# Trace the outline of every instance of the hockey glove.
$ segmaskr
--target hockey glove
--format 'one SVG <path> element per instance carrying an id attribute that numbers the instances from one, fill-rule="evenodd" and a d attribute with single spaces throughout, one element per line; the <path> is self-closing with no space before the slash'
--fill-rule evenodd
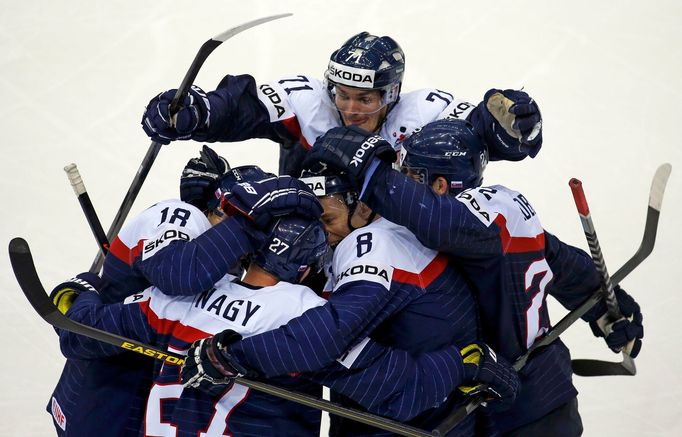
<path id="1" fill-rule="evenodd" d="M 181 379 L 184 386 L 196 388 L 213 396 L 220 394 L 232 385 L 235 378 L 247 375 L 251 373 L 233 360 L 227 349 L 229 345 L 242 339 L 241 335 L 231 329 L 227 329 L 213 336 L 194 342 L 188 351 L 186 360 L 181 369 Z"/>
<path id="2" fill-rule="evenodd" d="M 604 310 L 603 315 L 595 321 L 590 322 L 590 326 L 595 336 L 600 337 L 604 337 L 607 344 L 613 351 L 617 353 L 624 349 L 633 359 L 637 356 L 641 350 L 643 334 L 643 318 L 640 307 L 634 299 L 620 287 L 616 286 L 614 290 L 619 307 L 624 317 L 614 322 L 610 321 L 607 313 L 605 304 L 603 304 Z"/>
<path id="3" fill-rule="evenodd" d="M 459 386 L 459 390 L 471 396 L 482 392 L 488 399 L 487 406 L 490 411 L 503 411 L 511 407 L 520 389 L 520 380 L 517 373 L 505 359 L 495 353 L 488 345 L 482 343 L 468 345 L 460 351 L 464 364 L 465 380 L 469 380 L 477 384 L 469 386 Z"/>
<path id="4" fill-rule="evenodd" d="M 290 214 L 294 214 L 311 219 L 319 219 L 322 213 L 322 206 L 312 191 L 305 183 L 289 176 L 278 176 L 255 182 L 245 182 L 235 185 L 230 193 L 223 198 L 221 205 L 223 210 L 227 215 L 242 214 L 252 220 L 257 228 L 263 230 L 277 217 Z"/>
<path id="5" fill-rule="evenodd" d="M 229 163 L 208 146 L 204 145 L 199 158 L 193 158 L 189 160 L 182 172 L 180 183 L 180 199 L 195 206 L 199 209 L 203 211 L 207 210 L 209 199 L 215 198 L 216 183 L 218 179 L 230 169 Z"/>
<path id="6" fill-rule="evenodd" d="M 88 272 L 79 274 L 75 277 L 56 286 L 50 294 L 53 303 L 62 314 L 66 314 L 80 293 L 88 291 L 98 292 L 98 288 L 102 286 L 102 280 L 98 275 Z"/>
<path id="7" fill-rule="evenodd" d="M 509 160 L 514 161 L 523 159 L 527 156 L 535 157 L 541 148 L 542 142 L 542 119 L 538 105 L 528 94 L 522 91 L 509 89 L 505 90 L 491 89 L 485 94 L 483 102 L 479 106 L 479 113 L 471 120 L 480 132 L 484 132 L 489 151 L 491 160 Z"/>
<path id="8" fill-rule="evenodd" d="M 375 158 L 392 163 L 396 162 L 397 154 L 391 144 L 378 135 L 366 131 L 356 126 L 333 128 L 317 139 L 313 147 L 308 153 L 303 164 L 304 168 L 314 173 L 322 173 L 328 168 L 336 172 L 346 173 L 357 188 L 361 187 L 368 169 Z"/>
<path id="9" fill-rule="evenodd" d="M 208 126 L 210 115 L 210 102 L 203 90 L 196 86 L 192 86 L 187 95 L 181 100 L 181 109 L 171 118 L 170 105 L 177 90 L 173 89 L 163 92 L 151 100 L 147 106 L 143 115 L 142 122 L 143 130 L 152 140 L 164 144 L 168 144 L 173 140 L 189 139 L 194 131 Z"/>

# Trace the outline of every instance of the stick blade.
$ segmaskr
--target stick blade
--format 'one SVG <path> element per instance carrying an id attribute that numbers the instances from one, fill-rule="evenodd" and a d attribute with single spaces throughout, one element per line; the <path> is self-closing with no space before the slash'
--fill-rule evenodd
<path id="1" fill-rule="evenodd" d="M 649 206 L 659 211 L 661 209 L 663 197 L 666 185 L 672 169 L 671 163 L 663 163 L 656 171 L 652 183 L 651 189 L 650 191 Z"/>
<path id="2" fill-rule="evenodd" d="M 223 42 L 235 35 L 244 31 L 248 29 L 259 25 L 265 23 L 293 15 L 292 13 L 285 13 L 264 17 L 247 22 L 227 30 L 216 36 L 211 39 L 215 41 Z"/>
<path id="3" fill-rule="evenodd" d="M 9 254 L 12 267 L 16 278 L 25 296 L 41 318 L 48 320 L 51 314 L 58 310 L 54 306 L 45 291 L 38 277 L 33 261 L 29 246 L 26 240 L 20 237 L 16 237 L 10 241 L 9 248 Z"/>
<path id="4" fill-rule="evenodd" d="M 630 376 L 636 375 L 636 368 L 633 359 L 627 355 L 623 354 L 624 360 L 621 362 L 612 362 L 590 359 L 575 359 L 571 361 L 573 372 L 574 374 L 585 377 L 598 376 L 613 376 L 617 375 Z"/>

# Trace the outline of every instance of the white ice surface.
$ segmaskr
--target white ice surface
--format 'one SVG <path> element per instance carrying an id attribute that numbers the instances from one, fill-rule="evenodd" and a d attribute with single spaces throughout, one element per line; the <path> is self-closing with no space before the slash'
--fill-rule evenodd
<path id="1" fill-rule="evenodd" d="M 652 256 L 622 284 L 643 306 L 647 334 L 636 377 L 575 378 L 586 436 L 682 436 L 682 368 L 680 364 L 679 314 L 682 308 L 676 268 L 682 268 L 682 240 L 674 227 L 680 222 L 682 201 L 679 103 L 682 99 L 682 7 L 678 1 L 437 1 L 347 1 L 332 3 L 305 1 L 127 1 L 97 0 L 1 1 L 0 25 L 0 145 L 2 174 L 0 242 L 5 246 L 13 236 L 24 236 L 30 243 L 42 280 L 47 288 L 89 267 L 97 248 L 61 167 L 76 161 L 102 221 L 107 229 L 150 143 L 138 124 L 144 107 L 154 93 L 178 86 L 197 49 L 207 38 L 252 18 L 292 11 L 295 16 L 262 26 L 229 40 L 210 56 L 195 83 L 212 90 L 225 73 L 250 73 L 262 82 L 292 73 L 322 76 L 329 54 L 351 35 L 362 30 L 393 36 L 407 53 L 405 91 L 432 85 L 478 103 L 488 88 L 524 88 L 540 102 L 544 119 L 544 146 L 538 158 L 518 163 L 494 163 L 489 166 L 485 183 L 502 183 L 522 191 L 533 202 L 546 228 L 575 245 L 587 248 L 567 184 L 570 177 L 582 178 L 608 266 L 613 273 L 637 248 L 643 227 L 650 179 L 659 163 L 672 162 L 673 171 L 663 204 L 657 246 Z M 50 436 L 53 424 L 44 407 L 63 364 L 53 330 L 34 313 L 18 289 L 4 248 L 0 266 L 0 325 L 5 353 L 0 362 L 0 436 Z M 160 199 L 176 196 L 180 168 L 201 148 L 199 143 L 179 143 L 163 148 L 131 214 Z M 264 140 L 220 145 L 215 148 L 235 165 L 254 163 L 276 172 L 278 147 Z M 574 356 L 618 359 L 579 322 L 564 337 Z M 553 306 L 554 321 L 564 313 Z"/>

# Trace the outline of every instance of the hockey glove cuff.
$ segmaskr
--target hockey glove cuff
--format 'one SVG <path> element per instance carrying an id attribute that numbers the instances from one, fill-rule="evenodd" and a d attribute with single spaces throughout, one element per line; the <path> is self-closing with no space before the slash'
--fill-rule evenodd
<path id="1" fill-rule="evenodd" d="M 102 282 L 101 278 L 97 275 L 89 272 L 79 274 L 75 277 L 56 286 L 50 294 L 53 303 L 62 314 L 66 314 L 78 296 L 83 292 L 89 291 L 98 292 L 97 288 L 101 288 Z"/>
<path id="2" fill-rule="evenodd" d="M 229 329 L 210 337 L 194 342 L 188 351 L 187 358 L 181 370 L 183 386 L 197 388 L 211 395 L 217 395 L 233 384 L 235 378 L 246 376 L 255 376 L 255 374 L 237 363 L 228 351 L 228 345 L 242 339 L 242 335 Z"/>
<path id="3" fill-rule="evenodd" d="M 606 311 L 606 305 L 600 302 L 604 309 L 603 315 L 595 321 L 590 322 L 590 326 L 594 335 L 598 337 L 603 337 L 610 348 L 617 353 L 623 350 L 633 358 L 637 356 L 641 350 L 643 334 L 643 316 L 637 302 L 624 290 L 617 285 L 614 289 L 619 308 L 624 318 L 614 321 L 610 320 Z"/>
<path id="4" fill-rule="evenodd" d="M 488 406 L 491 411 L 504 411 L 512 406 L 520 388 L 520 380 L 517 373 L 505 359 L 498 355 L 488 346 L 482 343 L 468 345 L 460 351 L 464 365 L 464 378 L 476 384 L 458 387 L 460 391 L 471 396 L 481 392 L 491 401 Z"/>

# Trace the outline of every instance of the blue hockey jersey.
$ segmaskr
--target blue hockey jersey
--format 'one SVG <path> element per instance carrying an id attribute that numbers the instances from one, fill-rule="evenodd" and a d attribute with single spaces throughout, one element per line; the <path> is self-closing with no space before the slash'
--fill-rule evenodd
<path id="1" fill-rule="evenodd" d="M 477 296 L 484 341 L 512 362 L 527 351 L 529 347 L 551 327 L 546 301 L 546 295 L 552 295 L 568 309 L 576 308 L 600 287 L 600 279 L 591 259 L 584 251 L 565 244 L 544 230 L 532 205 L 522 194 L 499 185 L 469 189 L 456 196 L 438 196 L 429 186 L 417 183 L 382 163 L 372 176 L 363 200 L 381 215 L 406 226 L 428 247 L 448 253 L 473 286 Z M 569 350 L 558 340 L 534 354 L 520 373 L 522 389 L 512 410 L 494 415 L 495 424 L 500 431 L 508 431 L 537 419 L 574 398 L 578 394 L 573 385 Z M 585 318 L 589 318 L 600 309 L 594 308 Z"/>
<path id="2" fill-rule="evenodd" d="M 310 310 L 281 328 L 231 344 L 230 351 L 241 364 L 270 377 L 293 371 L 314 372 L 334 364 L 336 359 L 350 347 L 361 347 L 361 342 L 368 336 L 380 343 L 405 350 L 414 354 L 438 349 L 448 345 L 458 345 L 455 350 L 477 341 L 478 325 L 476 310 L 471 291 L 459 273 L 449 265 L 447 257 L 425 247 L 405 228 L 380 218 L 367 226 L 353 231 L 336 248 L 332 264 L 335 283 L 327 304 Z M 411 424 L 424 428 L 431 428 L 438 424 L 454 403 L 461 402 L 463 398 L 456 392 L 448 400 L 417 416 L 424 407 L 419 404 L 403 404 L 403 419 L 412 418 Z M 431 377 L 454 388 L 462 383 L 462 366 L 460 354 L 456 353 L 459 365 L 455 370 L 435 367 Z M 383 435 L 379 431 L 351 423 L 343 423 L 344 432 L 349 435 Z M 474 422 L 472 417 L 461 430 L 471 430 Z M 330 382 L 322 379 L 326 386 Z"/>
<path id="3" fill-rule="evenodd" d="M 191 139 L 204 142 L 225 141 L 241 141 L 253 138 L 265 138 L 287 145 L 298 143 L 308 150 L 317 138 L 332 128 L 342 125 L 341 119 L 324 83 L 320 80 L 303 75 L 297 75 L 258 85 L 251 75 L 226 75 L 216 90 L 206 93 L 211 106 L 209 125 L 192 133 Z M 404 139 L 417 129 L 435 120 L 447 118 L 472 120 L 478 118 L 484 104 L 475 105 L 459 98 L 448 92 L 433 88 L 427 88 L 401 94 L 399 99 L 387 114 L 378 133 L 397 148 Z M 504 159 L 508 154 L 507 146 L 492 132 L 493 127 L 478 123 L 474 124 L 483 138 L 489 138 L 490 159 Z M 514 160 L 523 159 L 529 151 L 519 151 Z M 537 145 L 533 152 L 533 156 L 541 146 Z"/>
<path id="4" fill-rule="evenodd" d="M 156 283 L 168 294 L 193 294 L 210 288 L 245 253 L 251 250 L 250 243 L 241 230 L 240 217 L 229 218 L 213 228 L 203 213 L 191 205 L 173 199 L 160 202 L 139 214 L 127 223 L 112 242 L 109 252 L 105 258 L 102 274 L 103 284 L 99 292 L 105 302 L 119 302 L 128 296 Z M 97 435 L 101 437 L 122 435 L 131 430 L 137 430 L 144 414 L 144 406 L 153 374 L 152 361 L 133 353 L 128 353 L 99 359 L 68 359 L 55 389 L 47 405 L 47 410 L 52 416 L 57 434 L 75 437 Z M 124 416 L 129 420 L 109 423 L 109 417 L 127 410 Z"/>
<path id="5" fill-rule="evenodd" d="M 209 291 L 188 297 L 168 297 L 153 287 L 127 299 L 125 304 L 102 304 L 97 293 L 85 293 L 78 298 L 67 314 L 73 320 L 183 354 L 193 341 L 227 329 L 238 331 L 246 338 L 284 324 L 307 309 L 322 305 L 327 302 L 306 287 L 282 282 L 270 287 L 251 287 L 241 283 L 223 280 Z M 150 391 L 140 435 L 169 435 L 187 436 L 206 435 L 301 436 L 319 434 L 319 411 L 236 385 L 213 397 L 193 388 L 183 389 L 179 379 L 179 366 L 158 361 L 155 379 Z M 456 348 L 452 347 L 416 358 L 405 352 L 388 350 L 367 339 L 362 347 L 350 351 L 337 365 L 351 369 L 336 376 L 336 382 L 340 390 L 368 406 L 372 410 L 384 413 L 399 412 L 402 405 L 436 405 L 454 388 L 453 382 L 433 379 L 433 369 L 440 368 L 455 372 L 461 367 Z M 120 354 L 122 349 L 61 330 L 61 347 L 67 357 L 85 359 Z M 279 384 L 319 395 L 319 386 L 307 382 L 301 377 L 283 377 L 273 379 Z M 126 420 L 122 415 L 117 415 L 109 421 Z"/>

